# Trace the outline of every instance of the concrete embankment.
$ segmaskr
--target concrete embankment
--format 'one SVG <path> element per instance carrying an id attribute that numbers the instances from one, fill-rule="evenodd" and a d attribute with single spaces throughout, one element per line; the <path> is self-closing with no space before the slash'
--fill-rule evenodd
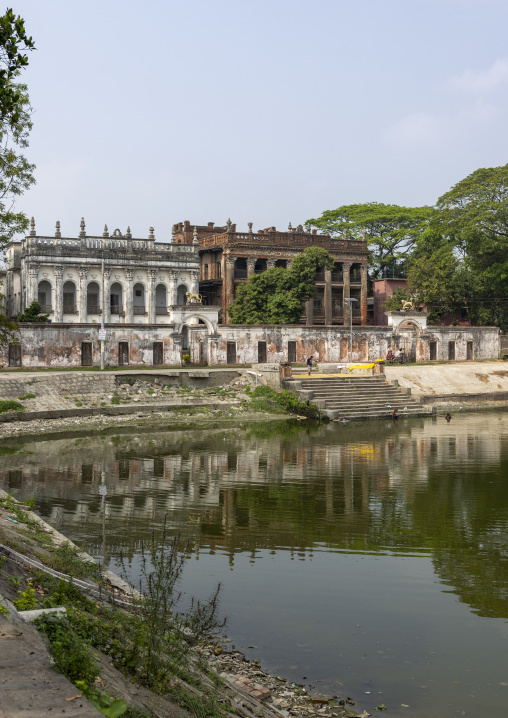
<path id="1" fill-rule="evenodd" d="M 390 381 L 397 380 L 400 386 L 411 390 L 411 395 L 425 403 L 435 403 L 444 404 L 458 402 L 508 402 L 508 362 L 500 361 L 490 362 L 460 362 L 448 364 L 385 366 L 386 379 Z"/>

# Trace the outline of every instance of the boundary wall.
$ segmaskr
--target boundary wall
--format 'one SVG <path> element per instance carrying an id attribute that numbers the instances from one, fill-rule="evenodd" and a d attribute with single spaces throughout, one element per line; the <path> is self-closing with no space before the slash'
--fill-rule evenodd
<path id="1" fill-rule="evenodd" d="M 407 356 L 417 362 L 442 361 L 485 361 L 499 358 L 500 346 L 499 329 L 495 327 L 466 327 L 432 326 L 422 330 L 415 327 L 353 327 L 352 333 L 345 327 L 285 325 L 220 325 L 216 334 L 210 334 L 206 325 L 198 324 L 186 327 L 185 333 L 175 332 L 173 325 L 115 325 L 106 326 L 105 360 L 106 366 L 117 366 L 122 363 L 134 366 L 182 366 L 182 355 L 189 354 L 191 363 L 214 366 L 289 362 L 302 364 L 310 354 L 318 361 L 331 363 L 349 361 L 352 337 L 352 362 L 372 361 L 385 357 L 389 347 L 403 347 Z M 19 329 L 20 349 L 5 347 L 0 349 L 0 362 L 4 367 L 15 366 L 22 368 L 66 368 L 100 365 L 100 345 L 97 324 L 35 324 L 21 324 Z"/>

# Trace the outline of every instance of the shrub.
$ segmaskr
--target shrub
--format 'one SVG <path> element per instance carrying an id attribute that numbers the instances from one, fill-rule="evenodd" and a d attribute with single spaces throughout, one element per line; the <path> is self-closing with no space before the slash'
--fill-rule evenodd
<path id="1" fill-rule="evenodd" d="M 13 400 L 0 400 L 0 413 L 5 413 L 9 411 L 25 411 L 24 406 L 18 402 Z"/>
<path id="2" fill-rule="evenodd" d="M 283 411 L 312 418 L 321 418 L 321 413 L 318 407 L 314 404 L 300 401 L 296 396 L 286 390 L 278 393 L 269 387 L 265 386 L 259 386 L 250 392 L 251 400 L 250 407 L 257 411 L 264 411 L 274 413 L 279 413 Z"/>

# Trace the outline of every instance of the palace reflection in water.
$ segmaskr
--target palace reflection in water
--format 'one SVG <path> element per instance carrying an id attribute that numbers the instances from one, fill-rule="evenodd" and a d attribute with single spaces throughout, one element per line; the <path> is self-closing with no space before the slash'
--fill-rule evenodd
<path id="1" fill-rule="evenodd" d="M 300 558 L 322 550 L 377 552 L 430 553 L 438 576 L 480 615 L 508 616 L 505 532 L 508 528 L 508 495 L 503 477 L 508 459 L 508 413 L 457 415 L 449 425 L 442 418 L 378 424 L 366 423 L 321 426 L 304 423 L 261 424 L 242 428 L 110 435 L 11 444 L 1 460 L 0 486 L 21 496 L 35 495 L 39 513 L 107 563 L 122 550 L 130 558 L 138 552 L 142 540 L 168 516 L 169 526 L 191 540 L 191 552 L 218 552 L 227 555 L 232 566 L 237 553 L 247 553 L 254 560 L 260 550 L 296 552 Z M 106 485 L 106 497 L 101 496 L 101 483 Z M 492 590 L 493 582 L 504 590 Z"/>

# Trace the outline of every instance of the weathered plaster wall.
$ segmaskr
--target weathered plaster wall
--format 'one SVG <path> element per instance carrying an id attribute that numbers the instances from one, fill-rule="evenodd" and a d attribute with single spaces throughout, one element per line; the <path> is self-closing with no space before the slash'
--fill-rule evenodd
<path id="1" fill-rule="evenodd" d="M 182 342 L 188 337 L 191 362 L 225 366 L 228 362 L 228 343 L 230 363 L 243 364 L 259 363 L 258 342 L 266 343 L 266 363 L 278 363 L 288 360 L 289 342 L 294 342 L 296 347 L 296 363 L 303 363 L 311 353 L 318 361 L 331 363 L 349 360 L 350 332 L 340 327 L 293 326 L 287 325 L 220 325 L 215 334 L 215 326 L 204 311 L 195 315 L 208 323 L 205 325 L 187 326 L 186 337 L 182 336 L 182 325 L 109 325 L 107 331 L 105 362 L 108 366 L 117 366 L 119 361 L 119 342 L 129 342 L 129 364 L 153 366 L 154 342 L 163 342 L 163 364 L 180 365 Z M 410 328 L 395 334 L 387 327 L 364 327 L 353 328 L 353 362 L 371 361 L 385 357 L 388 347 L 404 346 L 406 353 L 421 361 L 430 361 L 430 341 L 436 342 L 437 360 L 447 360 L 451 342 L 454 342 L 456 361 L 466 361 L 468 341 L 472 343 L 473 359 L 477 361 L 499 358 L 499 332 L 497 328 L 443 327 L 427 328 L 427 334 L 419 334 Z M 23 368 L 62 367 L 81 367 L 82 342 L 92 342 L 92 364 L 98 366 L 100 362 L 100 344 L 98 340 L 98 325 L 33 324 L 20 326 Z M 4 347 L 0 360 L 4 365 L 8 363 L 8 353 Z M 230 361 L 236 352 L 236 361 Z"/>

